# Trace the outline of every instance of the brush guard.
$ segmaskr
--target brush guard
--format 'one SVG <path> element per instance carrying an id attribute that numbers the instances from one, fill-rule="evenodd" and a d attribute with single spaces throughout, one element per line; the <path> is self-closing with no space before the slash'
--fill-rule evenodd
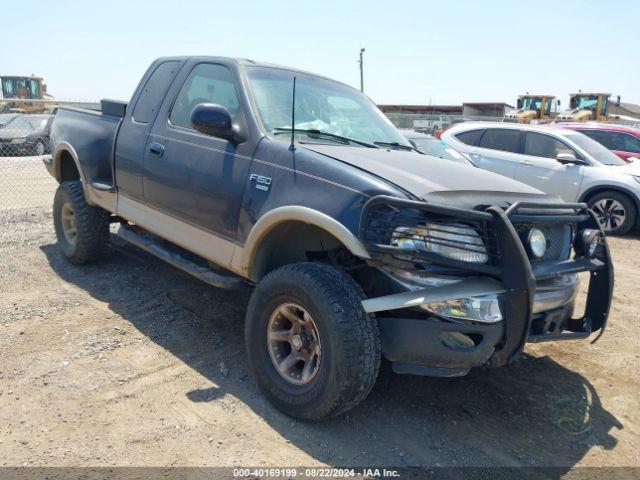
<path id="1" fill-rule="evenodd" d="M 504 336 L 497 344 L 488 362 L 492 367 L 509 363 L 521 353 L 526 342 L 540 342 L 557 340 L 585 338 L 599 330 L 598 339 L 605 330 L 613 292 L 613 268 L 607 243 L 595 215 L 583 203 L 563 204 L 553 203 L 517 202 L 505 210 L 494 205 L 481 211 L 463 209 L 385 196 L 378 196 L 369 200 L 363 208 L 357 235 L 370 253 L 374 265 L 400 264 L 405 268 L 416 268 L 417 264 L 429 264 L 438 266 L 441 274 L 491 277 L 501 283 L 505 326 Z M 462 261 L 414 249 L 408 250 L 391 244 L 392 233 L 399 227 L 415 227 L 433 222 L 437 224 L 462 223 L 474 228 L 486 246 L 488 262 L 483 264 Z M 570 318 L 562 323 L 553 321 L 554 316 L 565 312 L 548 312 L 541 325 L 537 318 L 535 328 L 532 332 L 533 304 L 537 281 L 563 274 L 589 272 L 590 276 L 585 313 L 581 318 Z M 568 224 L 573 226 L 572 258 L 532 264 L 514 224 L 525 224 L 533 228 L 539 225 Z M 593 229 L 601 232 L 603 239 L 593 258 L 586 256 L 580 243 L 584 229 Z M 375 303 L 379 298 L 364 301 Z M 392 318 L 383 322 L 393 322 Z"/>

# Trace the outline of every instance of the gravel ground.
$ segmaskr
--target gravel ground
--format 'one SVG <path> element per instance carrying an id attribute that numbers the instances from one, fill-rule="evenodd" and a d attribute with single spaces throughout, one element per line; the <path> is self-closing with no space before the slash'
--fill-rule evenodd
<path id="1" fill-rule="evenodd" d="M 0 210 L 0 466 L 300 466 L 323 465 L 483 466 L 640 466 L 640 416 L 638 409 L 640 358 L 638 346 L 640 301 L 634 289 L 640 269 L 640 238 L 611 239 L 617 274 L 614 303 L 608 331 L 598 343 L 570 342 L 529 346 L 523 359 L 508 368 L 476 372 L 459 379 L 440 379 L 393 375 L 385 370 L 369 398 L 346 416 L 318 424 L 303 424 L 278 413 L 259 395 L 248 373 L 243 340 L 243 320 L 248 294 L 212 289 L 130 246 L 115 246 L 108 261 L 80 268 L 67 263 L 55 247 L 50 211 L 46 209 Z"/>

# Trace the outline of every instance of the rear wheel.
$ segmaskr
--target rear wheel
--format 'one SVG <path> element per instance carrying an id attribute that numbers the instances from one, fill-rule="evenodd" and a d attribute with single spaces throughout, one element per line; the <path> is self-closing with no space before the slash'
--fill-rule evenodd
<path id="1" fill-rule="evenodd" d="M 587 203 L 596 215 L 604 232 L 608 234 L 617 235 L 622 235 L 627 233 L 635 225 L 637 211 L 634 202 L 627 196 L 621 193 L 613 191 L 607 191 L 595 195 L 589 199 Z"/>
<path id="2" fill-rule="evenodd" d="M 107 252 L 109 240 L 109 213 L 101 208 L 87 204 L 80 181 L 68 181 L 60 184 L 55 195 L 53 209 L 54 226 L 59 247 L 69 261 L 76 264 L 82 264 L 94 261 L 105 256 Z"/>
<path id="3" fill-rule="evenodd" d="M 365 313 L 361 304 L 363 295 L 358 285 L 346 274 L 330 266 L 314 263 L 299 263 L 282 267 L 268 274 L 258 285 L 252 295 L 247 312 L 245 327 L 246 341 L 249 363 L 259 388 L 278 409 L 293 417 L 305 420 L 315 420 L 340 414 L 354 407 L 368 395 L 377 377 L 381 357 L 378 325 L 374 317 Z"/>

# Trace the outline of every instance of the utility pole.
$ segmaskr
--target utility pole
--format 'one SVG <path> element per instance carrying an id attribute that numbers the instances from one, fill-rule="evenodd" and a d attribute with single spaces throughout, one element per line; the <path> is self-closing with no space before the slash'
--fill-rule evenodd
<path id="1" fill-rule="evenodd" d="M 360 89 L 362 93 L 364 90 L 363 68 L 363 53 L 365 52 L 365 48 L 361 48 L 359 56 L 360 56 L 359 62 L 360 72 Z"/>

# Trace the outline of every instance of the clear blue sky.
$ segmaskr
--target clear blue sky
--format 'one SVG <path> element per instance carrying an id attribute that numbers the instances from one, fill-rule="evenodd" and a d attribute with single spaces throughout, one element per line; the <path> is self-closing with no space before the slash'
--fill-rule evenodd
<path id="1" fill-rule="evenodd" d="M 36 74 L 44 77 L 52 94 L 59 99 L 92 100 L 108 97 L 128 100 L 141 74 L 155 57 L 178 54 L 206 54 L 244 57 L 307 69 L 358 86 L 359 82 L 357 59 L 359 48 L 365 46 L 365 92 L 377 103 L 458 103 L 464 101 L 505 101 L 514 105 L 516 95 L 525 91 L 557 94 L 566 106 L 569 91 L 604 90 L 622 97 L 623 101 L 640 103 L 640 0 L 580 1 L 576 0 L 534 1 L 509 0 L 495 1 L 371 1 L 325 0 L 304 2 L 183 0 L 163 1 L 110 0 L 104 1 L 33 1 L 12 3 L 17 8 L 3 8 L 0 35 L 0 74 Z"/>

